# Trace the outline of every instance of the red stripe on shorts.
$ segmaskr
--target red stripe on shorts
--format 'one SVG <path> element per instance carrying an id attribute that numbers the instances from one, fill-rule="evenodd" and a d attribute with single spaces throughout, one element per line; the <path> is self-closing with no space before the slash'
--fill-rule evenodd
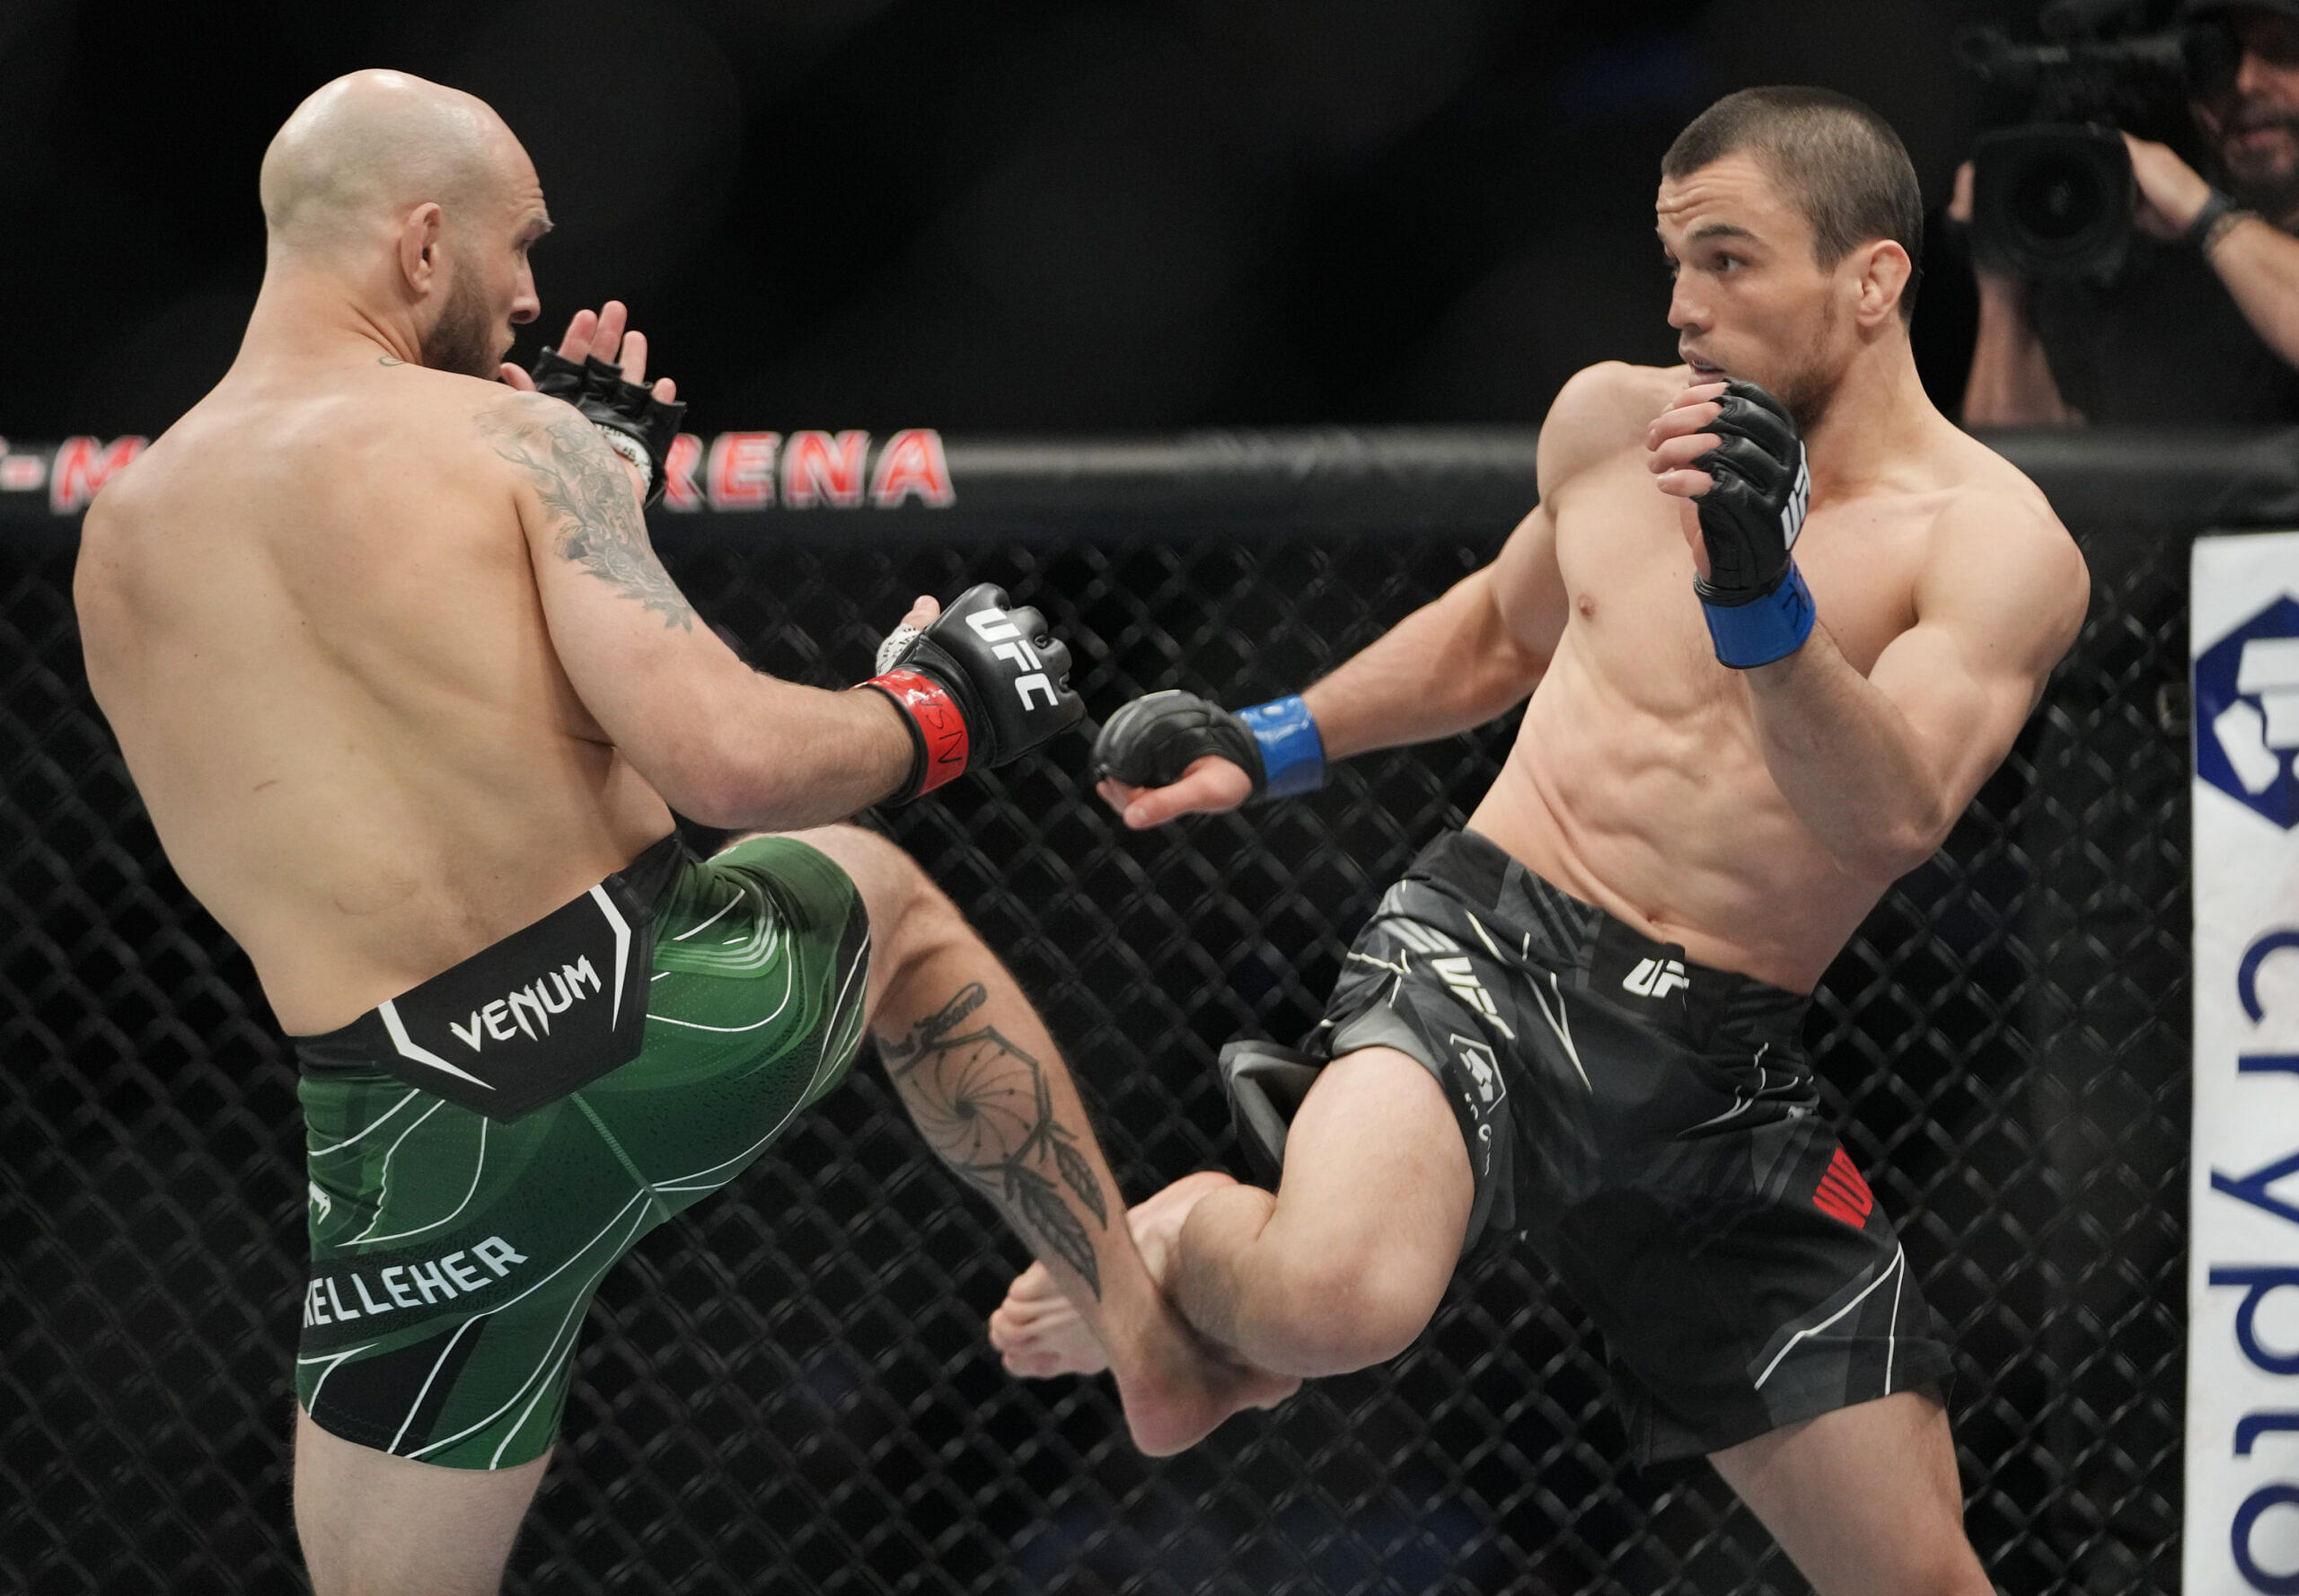
<path id="1" fill-rule="evenodd" d="M 1872 1191 L 1844 1150 L 1839 1146 L 1812 1197 L 1813 1204 L 1820 1212 L 1855 1229 L 1863 1229 L 1875 1204 Z"/>

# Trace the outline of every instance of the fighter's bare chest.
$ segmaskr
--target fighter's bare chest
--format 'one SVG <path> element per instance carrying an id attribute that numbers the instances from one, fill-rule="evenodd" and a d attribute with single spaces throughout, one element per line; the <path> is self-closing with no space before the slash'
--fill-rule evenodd
<path id="1" fill-rule="evenodd" d="M 1696 569 L 1678 499 L 1660 493 L 1638 458 L 1629 458 L 1570 485 L 1552 504 L 1558 564 L 1569 604 L 1567 628 L 1580 649 L 1627 666 L 1718 669 L 1693 588 Z M 1919 505 L 1874 500 L 1815 507 L 1795 543 L 1793 556 L 1813 594 L 1817 613 L 1846 657 L 1864 674 L 1889 642 L 1915 623 L 1914 593 L 1930 516 Z"/>

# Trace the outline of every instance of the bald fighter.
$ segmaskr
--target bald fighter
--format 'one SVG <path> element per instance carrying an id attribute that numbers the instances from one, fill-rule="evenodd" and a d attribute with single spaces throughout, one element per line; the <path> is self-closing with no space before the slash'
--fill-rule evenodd
<path id="1" fill-rule="evenodd" d="M 1956 1466 L 1941 1398 L 1951 1354 L 1889 1222 L 1823 1118 L 1801 1039 L 1811 989 L 1891 881 L 1929 858 L 2019 731 L 2083 618 L 2086 569 L 2037 489 L 1926 401 L 1907 334 L 1922 207 L 1907 157 L 1889 126 L 1861 104 L 1819 90 L 1770 88 L 1728 96 L 1690 124 L 1665 156 L 1657 209 L 1683 366 L 1593 366 L 1561 390 L 1538 438 L 1541 499 L 1496 559 L 1301 695 L 1234 715 L 1183 693 L 1152 694 L 1113 716 L 1097 747 L 1108 798 L 1135 828 L 1317 786 L 1327 761 L 1459 732 L 1531 698 L 1505 768 L 1462 830 L 1431 843 L 1358 938 L 1326 1018 L 1299 1052 L 1242 1044 L 1223 1057 L 1242 1134 L 1282 1169 L 1273 1194 L 1211 1172 L 1187 1177 L 1133 1212 L 1150 1265 L 1194 1327 L 1262 1368 L 1312 1377 L 1393 1358 L 1425 1327 L 1466 1246 L 1521 1230 L 1600 1326 L 1638 1459 L 1709 1458 L 1821 1593 L 1981 1595 L 1992 1589 L 1963 1533 Z M 1033 1375 L 1099 1368 L 1104 1350 L 1042 1270 L 1029 1271 L 991 1322 L 1010 1369 Z"/>
<path id="2" fill-rule="evenodd" d="M 1076 720 L 1065 648 L 993 588 L 915 608 L 863 692 L 818 692 L 752 672 L 701 624 L 648 545 L 640 495 L 659 480 L 680 408 L 618 304 L 577 315 L 535 380 L 498 363 L 539 307 L 527 256 L 551 225 L 535 173 L 515 138 L 480 101 L 406 75 L 369 71 L 326 85 L 287 119 L 262 163 L 268 270 L 242 349 L 224 380 L 101 495 L 87 515 L 75 590 L 90 679 L 174 869 L 249 955 L 299 1059 L 308 1135 L 312 1268 L 295 1371 L 295 1516 L 318 1592 L 490 1592 L 558 1433 L 578 1327 L 600 1277 L 647 1230 L 737 1177 L 801 1109 L 837 1086 L 866 1031 L 934 1151 L 1000 1208 L 1111 1353 L 1138 1446 L 1168 1453 L 1290 1385 L 1218 1362 L 1166 1305 L 1113 1210 L 1116 1188 L 1053 1042 L 1009 974 L 912 862 L 875 834 L 826 824 L 1023 754 Z M 672 813 L 753 834 L 706 862 L 681 850 Z"/>

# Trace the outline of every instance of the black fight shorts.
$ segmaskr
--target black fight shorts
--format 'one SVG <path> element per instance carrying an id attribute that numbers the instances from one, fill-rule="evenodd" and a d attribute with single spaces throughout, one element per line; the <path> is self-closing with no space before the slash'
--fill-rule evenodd
<path id="1" fill-rule="evenodd" d="M 1648 1464 L 1707 1454 L 1803 1419 L 1905 1389 L 1946 1386 L 1952 1354 L 1914 1281 L 1894 1229 L 1823 1117 L 1800 1039 L 1808 998 L 1700 965 L 1540 879 L 1488 839 L 1468 831 L 1442 836 L 1423 852 L 1357 939 L 1326 1017 L 1305 1045 L 1320 1061 L 1373 1045 L 1393 1047 L 1421 1062 L 1447 1089 L 1467 1142 L 1477 1192 L 1468 1237 L 1519 1230 L 1601 1328 L 1637 1459 Z"/>

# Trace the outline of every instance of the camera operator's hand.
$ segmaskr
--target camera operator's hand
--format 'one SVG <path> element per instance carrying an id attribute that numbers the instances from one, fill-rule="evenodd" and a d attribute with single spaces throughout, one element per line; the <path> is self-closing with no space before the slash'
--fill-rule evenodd
<path id="1" fill-rule="evenodd" d="M 1951 197 L 1945 212 L 1946 219 L 1958 227 L 1968 227 L 1972 220 L 1974 203 L 1974 162 L 1968 160 L 1959 164 L 1954 175 Z"/>
<path id="2" fill-rule="evenodd" d="M 1944 218 L 1953 228 L 1961 231 L 1970 227 L 1974 213 L 1974 162 L 1967 160 L 1957 167 Z M 1984 263 L 1975 255 L 1971 264 L 1982 296 L 2011 293 L 2019 302 L 2013 307 L 2016 313 L 2024 314 L 2024 298 L 2018 294 L 2022 279 L 1997 268 Z"/>
<path id="3" fill-rule="evenodd" d="M 2164 145 L 2143 140 L 2126 133 L 2123 137 L 2128 150 L 2137 194 L 2134 212 L 2135 225 L 2147 236 L 2170 243 L 2182 240 L 2211 194 L 2209 183 Z"/>
<path id="4" fill-rule="evenodd" d="M 1971 264 L 1978 301 L 1978 325 L 1960 416 L 1965 426 L 2014 426 L 2066 425 L 2081 419 L 2060 396 L 2029 311 L 2030 285 L 2024 278 L 1987 264 L 1975 252 Z M 1969 227 L 1975 210 L 1975 163 L 1967 160 L 1958 167 L 1945 217 L 1953 225 Z"/>

